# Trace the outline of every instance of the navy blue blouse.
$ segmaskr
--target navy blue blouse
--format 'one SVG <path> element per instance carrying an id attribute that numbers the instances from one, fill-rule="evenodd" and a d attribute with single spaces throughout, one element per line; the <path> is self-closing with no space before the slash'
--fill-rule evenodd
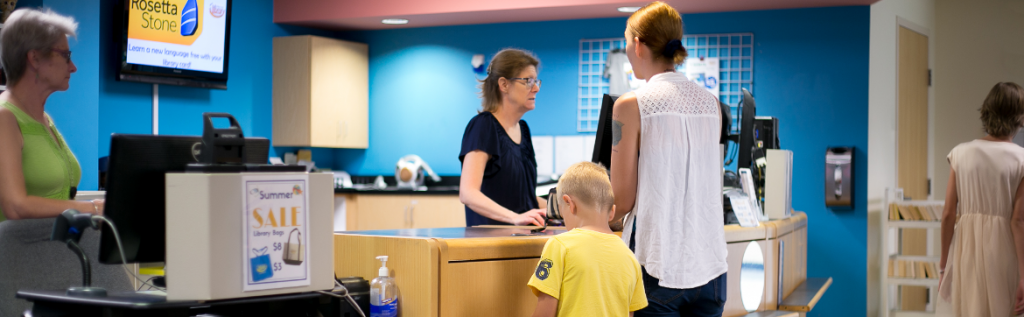
<path id="1" fill-rule="evenodd" d="M 486 164 L 480 190 L 486 196 L 505 208 L 520 214 L 533 209 L 539 208 L 536 195 L 537 167 L 529 128 L 525 121 L 520 120 L 521 142 L 516 145 L 491 112 L 482 112 L 470 120 L 464 133 L 459 160 L 464 163 L 465 155 L 475 150 L 483 151 L 490 156 Z M 465 210 L 467 226 L 486 225 L 508 225 L 506 223 L 488 218 L 475 212 L 467 205 Z"/>

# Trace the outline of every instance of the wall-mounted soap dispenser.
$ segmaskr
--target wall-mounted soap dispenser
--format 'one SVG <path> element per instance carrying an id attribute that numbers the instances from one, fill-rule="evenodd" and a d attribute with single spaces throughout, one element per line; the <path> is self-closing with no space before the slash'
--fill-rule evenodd
<path id="1" fill-rule="evenodd" d="M 825 205 L 828 207 L 844 207 L 853 208 L 853 203 L 854 176 L 853 171 L 854 161 L 853 159 L 855 150 L 854 147 L 834 147 L 827 149 L 825 160 Z"/>

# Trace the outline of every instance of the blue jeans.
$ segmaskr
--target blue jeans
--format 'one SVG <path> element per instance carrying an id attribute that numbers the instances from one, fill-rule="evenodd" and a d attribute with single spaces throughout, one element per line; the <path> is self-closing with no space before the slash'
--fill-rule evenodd
<path id="1" fill-rule="evenodd" d="M 648 302 L 648 307 L 635 312 L 635 317 L 690 316 L 700 317 L 709 316 L 722 316 L 727 294 L 726 289 L 726 273 L 721 275 L 702 286 L 688 289 L 675 289 L 660 287 L 658 279 L 649 275 L 646 269 L 642 269 L 644 287 Z"/>

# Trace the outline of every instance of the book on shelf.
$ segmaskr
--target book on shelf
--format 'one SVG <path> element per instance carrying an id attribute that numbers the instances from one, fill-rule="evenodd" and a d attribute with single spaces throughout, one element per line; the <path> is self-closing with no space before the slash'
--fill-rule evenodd
<path id="1" fill-rule="evenodd" d="M 937 273 L 935 269 L 935 265 L 936 266 L 934 262 L 928 262 L 930 263 L 926 263 L 925 270 L 925 272 L 927 276 L 927 278 L 932 279 L 936 279 L 938 278 Z"/>
<path id="2" fill-rule="evenodd" d="M 920 206 L 914 205 L 903 205 L 895 203 L 891 203 L 889 206 L 888 215 L 890 221 L 929 221 L 936 222 L 941 221 L 942 209 L 942 205 L 924 205 Z"/>
<path id="3" fill-rule="evenodd" d="M 890 259 L 888 263 L 889 263 L 887 275 L 892 278 L 925 279 L 937 279 L 938 277 L 937 271 L 938 263 L 929 261 L 920 261 L 902 260 Z"/>
<path id="4" fill-rule="evenodd" d="M 915 210 L 922 216 L 923 220 L 928 221 L 936 221 L 937 219 L 933 217 L 928 208 L 928 206 L 915 206 Z"/>
<path id="5" fill-rule="evenodd" d="M 910 214 L 909 210 L 904 206 L 897 205 L 900 217 L 904 220 L 913 220 L 913 218 Z"/>
<path id="6" fill-rule="evenodd" d="M 941 217 L 943 213 L 943 206 L 939 205 L 935 205 L 931 206 L 928 206 L 929 211 L 931 212 L 936 221 L 941 221 Z"/>
<path id="7" fill-rule="evenodd" d="M 912 217 L 914 217 L 914 220 L 920 221 L 925 220 L 923 216 L 921 215 L 920 210 L 916 207 L 918 206 L 910 205 L 906 206 L 911 213 Z"/>

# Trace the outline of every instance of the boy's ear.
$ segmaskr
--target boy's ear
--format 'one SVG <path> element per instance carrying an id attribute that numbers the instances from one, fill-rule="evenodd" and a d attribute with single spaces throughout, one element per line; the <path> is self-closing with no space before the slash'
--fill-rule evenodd
<path id="1" fill-rule="evenodd" d="M 611 207 L 608 217 L 608 222 L 610 222 L 614 220 L 615 216 L 615 207 L 614 203 Z"/>
<path id="2" fill-rule="evenodd" d="M 569 208 L 568 212 L 575 216 L 578 212 L 577 207 L 573 199 L 568 195 L 563 195 L 562 198 L 563 200 Z"/>

